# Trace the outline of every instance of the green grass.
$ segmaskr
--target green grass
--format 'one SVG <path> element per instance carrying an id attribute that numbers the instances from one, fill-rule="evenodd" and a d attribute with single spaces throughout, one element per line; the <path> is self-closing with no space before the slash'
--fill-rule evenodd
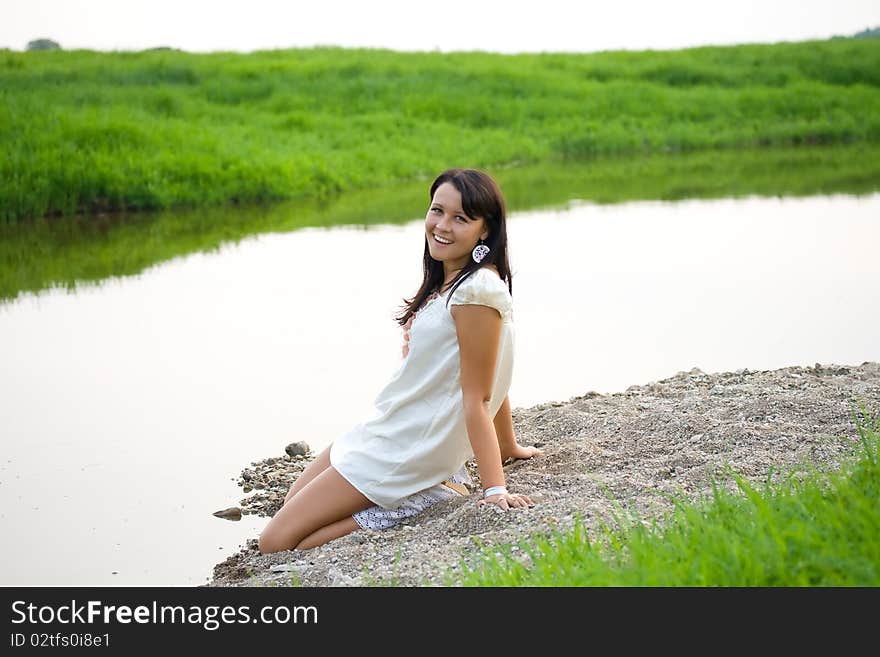
<path id="1" fill-rule="evenodd" d="M 452 165 L 492 168 L 551 162 L 584 162 L 602 156 L 880 141 L 880 39 L 847 39 L 792 43 L 695 48 L 686 50 L 573 54 L 403 53 L 389 51 L 322 48 L 237 54 L 192 54 L 170 51 L 100 53 L 88 51 L 0 52 L 0 221 L 15 222 L 59 214 L 210 206 L 296 199 L 328 199 L 341 192 L 427 178 Z"/>
<path id="2" fill-rule="evenodd" d="M 156 264 L 197 251 L 209 251 L 258 233 L 291 231 L 297 228 L 402 223 L 425 216 L 429 182 L 421 180 L 343 194 L 323 202 L 315 199 L 275 204 L 223 207 L 93 217 L 45 218 L 12 225 L 0 225 L 0 302 L 15 299 L 19 294 L 59 287 L 71 290 L 115 276 L 135 275 Z M 492 170 L 500 182 L 512 211 L 558 206 L 576 198 L 603 203 L 634 200 L 732 197 L 750 195 L 800 195 L 838 193 L 861 194 L 880 190 L 880 144 L 864 143 L 840 146 L 734 150 L 602 159 L 559 166 L 542 165 Z"/>
<path id="3" fill-rule="evenodd" d="M 678 497 L 671 515 L 648 523 L 621 512 L 612 523 L 600 523 L 591 534 L 583 522 L 577 520 L 573 530 L 521 541 L 518 556 L 509 544 L 481 551 L 469 564 L 463 560 L 460 573 L 446 573 L 447 585 L 492 586 L 879 586 L 880 582 L 880 423 L 876 413 L 871 416 L 862 408 L 862 418 L 856 418 L 861 441 L 838 469 L 824 472 L 817 469 L 795 470 L 782 480 L 756 486 L 732 472 L 737 490 L 731 491 L 722 482 L 714 486 L 711 498 L 693 501 Z"/>

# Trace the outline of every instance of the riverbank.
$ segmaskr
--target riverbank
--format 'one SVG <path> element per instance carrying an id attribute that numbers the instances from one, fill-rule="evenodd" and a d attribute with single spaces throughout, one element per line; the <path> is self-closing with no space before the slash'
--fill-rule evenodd
<path id="1" fill-rule="evenodd" d="M 326 202 L 308 201 L 105 215 L 42 219 L 14 224 L 0 224 L 0 305 L 26 292 L 36 293 L 55 286 L 74 291 L 111 277 L 135 275 L 155 265 L 190 253 L 209 251 L 256 235 L 312 228 L 404 224 L 424 215 L 430 183 L 419 181 L 344 193 Z M 586 163 L 516 167 L 493 172 L 504 191 L 510 216 L 535 209 L 569 206 L 574 199 L 604 204 L 637 201 L 763 197 L 793 197 L 838 194 L 864 196 L 880 190 L 880 144 L 860 143 L 830 146 L 723 150 L 633 157 L 599 158 Z"/>
<path id="2" fill-rule="evenodd" d="M 859 440 L 854 415 L 863 406 L 869 412 L 880 413 L 880 362 L 865 362 L 858 366 L 838 365 L 793 366 L 775 370 L 705 373 L 696 368 L 659 381 L 629 387 L 625 392 L 607 395 L 591 392 L 564 402 L 551 402 L 512 412 L 520 443 L 541 445 L 544 456 L 504 466 L 510 489 L 528 494 L 539 503 L 532 509 L 505 513 L 475 506 L 476 495 L 439 504 L 408 524 L 383 532 L 357 532 L 312 550 L 259 555 L 255 537 L 237 553 L 215 566 L 210 586 L 323 586 L 418 585 L 440 584 L 447 569 L 456 567 L 481 544 L 515 543 L 528 534 L 571 528 L 577 515 L 584 519 L 589 530 L 598 520 L 611 521 L 612 497 L 643 517 L 656 517 L 672 507 L 667 494 L 679 492 L 694 498 L 710 492 L 712 476 L 720 476 L 727 465 L 753 483 L 765 480 L 771 467 L 778 477 L 804 463 L 831 468 Z M 277 510 L 289 486 L 308 460 L 285 456 L 281 447 L 279 456 L 256 462 L 243 471 L 239 483 L 254 492 L 242 501 L 243 511 L 269 517 Z"/>
<path id="3" fill-rule="evenodd" d="M 880 39 L 843 39 L 693 48 L 674 51 L 610 52 L 581 54 L 403 53 L 390 51 L 331 48 L 200 54 L 166 51 L 100 53 L 88 51 L 0 52 L 0 84 L 6 104 L 0 118 L 0 221 L 17 222 L 48 216 L 244 204 L 295 199 L 327 199 L 348 191 L 430 178 L 454 163 L 494 170 L 515 166 L 592 160 L 596 157 L 814 145 L 880 142 Z"/>

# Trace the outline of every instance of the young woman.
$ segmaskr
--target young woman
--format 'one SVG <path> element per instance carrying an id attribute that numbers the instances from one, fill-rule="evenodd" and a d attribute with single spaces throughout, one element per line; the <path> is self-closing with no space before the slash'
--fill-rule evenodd
<path id="1" fill-rule="evenodd" d="M 403 361 L 391 381 L 376 398 L 374 415 L 335 441 L 306 468 L 288 492 L 283 505 L 259 536 L 260 553 L 316 547 L 360 528 L 385 529 L 443 499 L 467 492 L 470 481 L 464 462 L 475 456 L 484 493 L 476 504 L 494 504 L 505 510 L 533 506 L 530 497 L 507 492 L 502 464 L 507 458 L 529 458 L 541 453 L 537 448 L 520 446 L 515 437 L 507 393 L 512 379 L 514 340 L 511 276 L 507 253 L 506 210 L 503 196 L 495 181 L 485 173 L 470 169 L 449 169 L 431 184 L 429 209 L 425 221 L 424 276 L 422 286 L 397 319 L 404 329 Z"/>

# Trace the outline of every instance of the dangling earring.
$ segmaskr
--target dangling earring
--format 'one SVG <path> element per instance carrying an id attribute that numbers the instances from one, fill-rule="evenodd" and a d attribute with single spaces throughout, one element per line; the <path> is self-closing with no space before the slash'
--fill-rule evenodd
<path id="1" fill-rule="evenodd" d="M 476 246 L 474 248 L 472 252 L 472 258 L 476 263 L 480 263 L 490 251 L 489 247 L 484 245 L 482 239 L 480 239 L 480 243 Z"/>

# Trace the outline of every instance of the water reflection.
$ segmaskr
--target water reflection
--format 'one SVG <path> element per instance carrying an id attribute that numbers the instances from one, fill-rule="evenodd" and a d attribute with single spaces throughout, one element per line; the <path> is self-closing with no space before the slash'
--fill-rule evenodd
<path id="1" fill-rule="evenodd" d="M 0 304 L 26 291 L 34 292 L 56 286 L 72 289 L 111 277 L 140 273 L 151 266 L 195 252 L 205 252 L 242 239 L 269 232 L 288 232 L 302 228 L 350 225 L 404 224 L 425 212 L 430 181 L 426 179 L 348 193 L 329 200 L 309 200 L 266 206 L 200 208 L 130 216 L 109 216 L 34 221 L 18 226 L 0 226 Z M 738 197 L 743 195 L 792 196 L 838 193 L 867 194 L 880 190 L 880 145 L 860 143 L 840 146 L 692 152 L 684 154 L 600 159 L 584 162 L 550 163 L 492 171 L 502 185 L 509 208 L 518 212 L 563 205 L 571 199 L 587 199 L 604 204 L 635 200 Z"/>
<path id="2" fill-rule="evenodd" d="M 0 467 L 1 520 L 19 539 L 4 546 L 3 584 L 199 584 L 210 575 L 212 565 L 260 530 L 266 519 L 245 518 L 240 524 L 219 520 L 210 514 L 237 503 L 242 495 L 232 480 L 249 461 L 280 454 L 287 443 L 304 439 L 318 450 L 365 416 L 400 359 L 400 329 L 390 320 L 403 296 L 412 294 L 421 274 L 422 222 L 264 234 L 209 252 L 173 259 L 136 277 L 120 278 L 70 294 L 58 290 L 22 297 L 0 309 L 0 418 L 6 454 Z M 518 344 L 511 402 L 517 408 L 595 391 L 609 393 L 695 367 L 713 371 L 880 360 L 876 292 L 880 287 L 880 263 L 875 252 L 880 239 L 880 194 L 868 196 L 571 205 L 567 208 L 514 214 L 509 222 Z"/>

